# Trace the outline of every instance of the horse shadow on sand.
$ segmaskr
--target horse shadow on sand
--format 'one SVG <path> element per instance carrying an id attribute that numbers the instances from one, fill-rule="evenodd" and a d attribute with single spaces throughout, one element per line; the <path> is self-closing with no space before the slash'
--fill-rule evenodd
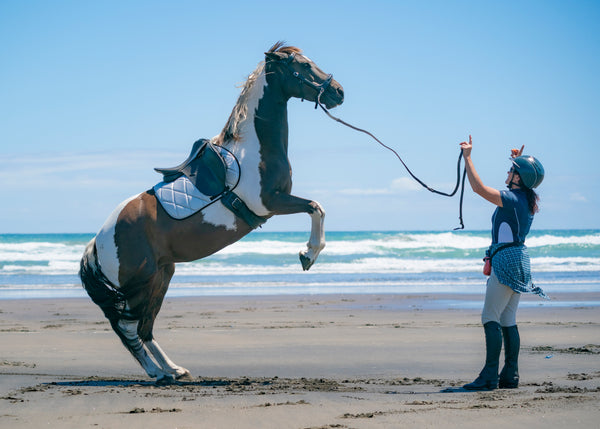
<path id="1" fill-rule="evenodd" d="M 277 391 L 308 391 L 337 392 L 364 391 L 379 385 L 378 391 L 386 383 L 379 379 L 379 383 L 366 382 L 362 380 L 346 380 L 340 381 L 321 378 L 292 378 L 268 377 L 210 378 L 195 378 L 189 377 L 184 380 L 170 380 L 157 382 L 153 380 L 104 377 L 94 376 L 79 380 L 49 382 L 46 386 L 67 387 L 118 387 L 123 388 L 138 387 L 184 388 L 193 389 L 210 389 L 219 388 L 229 391 L 260 390 Z M 418 393 L 411 390 L 411 386 L 422 384 L 435 388 L 426 393 L 462 393 L 468 391 L 452 383 L 444 385 L 440 383 L 420 382 L 402 386 L 410 390 L 397 389 L 398 385 L 392 381 L 389 386 L 393 390 L 380 390 L 387 394 Z"/>

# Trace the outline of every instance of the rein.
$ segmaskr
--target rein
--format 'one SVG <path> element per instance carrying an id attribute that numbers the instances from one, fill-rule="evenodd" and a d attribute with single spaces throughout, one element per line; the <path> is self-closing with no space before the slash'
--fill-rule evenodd
<path id="1" fill-rule="evenodd" d="M 440 191 L 430 187 L 417 177 L 409 168 L 397 152 L 393 148 L 389 147 L 368 131 L 357 127 L 348 123 L 337 117 L 333 116 L 321 102 L 321 97 L 329 86 L 333 78 L 332 74 L 329 74 L 325 80 L 320 84 L 310 81 L 298 72 L 292 69 L 290 65 L 296 55 L 292 53 L 284 60 L 279 60 L 291 70 L 292 75 L 302 83 L 317 91 L 317 96 L 315 102 L 315 110 L 318 106 L 333 120 L 357 131 L 367 134 L 382 146 L 392 152 L 398 159 L 412 178 L 422 186 L 429 191 L 436 194 L 449 197 L 454 197 L 460 185 L 461 189 L 459 204 L 459 218 L 460 226 L 453 229 L 458 230 L 464 229 L 463 214 L 463 209 L 464 191 L 466 175 L 466 167 L 464 167 L 461 181 L 461 162 L 463 155 L 461 150 L 458 157 L 457 164 L 457 173 L 456 184 L 452 192 L 449 193 Z"/>
<path id="2" fill-rule="evenodd" d="M 417 177 L 409 168 L 397 152 L 393 148 L 389 147 L 368 131 L 357 127 L 344 121 L 341 119 L 332 115 L 321 103 L 320 98 L 325 89 L 323 89 L 318 95 L 315 108 L 318 106 L 333 120 L 357 131 L 367 134 L 382 146 L 392 152 L 398 159 L 412 178 L 429 191 L 436 194 L 444 196 L 451 197 L 455 195 L 460 185 L 461 188 L 459 206 L 459 218 L 460 226 L 453 229 L 458 230 L 464 229 L 463 214 L 463 207 L 464 193 L 466 174 L 466 167 L 463 169 L 461 181 L 461 171 L 460 171 L 462 156 L 462 150 L 460 151 L 457 162 L 457 175 L 455 188 L 449 193 L 443 192 L 430 187 Z"/>

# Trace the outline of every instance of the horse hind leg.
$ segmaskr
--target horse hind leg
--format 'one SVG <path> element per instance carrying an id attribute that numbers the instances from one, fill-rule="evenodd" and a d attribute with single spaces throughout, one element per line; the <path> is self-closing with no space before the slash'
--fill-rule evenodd
<path id="1" fill-rule="evenodd" d="M 119 337 L 124 345 L 146 372 L 149 377 L 157 379 L 157 383 L 163 380 L 168 380 L 172 378 L 169 374 L 164 372 L 152 359 L 147 352 L 143 342 L 139 336 L 138 331 L 139 321 L 129 319 L 122 318 L 110 320 L 112 327 Z"/>
<path id="2" fill-rule="evenodd" d="M 166 354 L 152 335 L 154 321 L 159 311 L 175 269 L 174 264 L 168 264 L 161 268 L 154 279 L 159 285 L 153 292 L 150 301 L 149 310 L 146 317 L 142 319 L 138 331 L 145 346 L 163 372 L 170 375 L 176 379 L 191 379 L 190 371 L 174 363 Z"/>
<path id="3" fill-rule="evenodd" d="M 190 372 L 186 369 L 173 363 L 166 354 L 161 348 L 156 340 L 152 339 L 152 340 L 144 342 L 145 346 L 160 366 L 163 371 L 173 376 L 178 380 L 187 379 L 192 379 Z"/>
<path id="4" fill-rule="evenodd" d="M 139 320 L 133 315 L 123 296 L 105 277 L 98 264 L 94 238 L 88 244 L 81 261 L 79 275 L 85 289 L 95 303 L 100 306 L 115 332 L 132 355 L 140 364 L 150 377 L 160 379 L 168 375 L 161 370 L 150 358 L 138 333 Z"/>

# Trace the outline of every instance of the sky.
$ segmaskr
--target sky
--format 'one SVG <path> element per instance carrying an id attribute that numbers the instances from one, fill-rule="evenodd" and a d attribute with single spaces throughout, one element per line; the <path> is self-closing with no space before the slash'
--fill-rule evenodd
<path id="1" fill-rule="evenodd" d="M 460 142 L 473 135 L 473 160 L 484 184 L 503 190 L 511 148 L 525 145 L 525 153 L 536 156 L 545 166 L 546 178 L 538 190 L 541 198 L 533 229 L 600 229 L 600 14 L 600 1 L 555 1 L 551 0 L 463 1 L 260 1 L 37 1 L 3 0 L 0 4 L 0 233 L 95 233 L 120 201 L 150 188 L 161 179 L 152 169 L 180 164 L 197 138 L 211 138 L 221 131 L 238 96 L 242 84 L 275 42 L 281 40 L 298 47 L 345 88 L 345 102 L 330 112 L 361 128 L 366 128 L 401 155 L 413 172 L 429 185 L 447 191 L 453 188 Z M 392 154 L 365 135 L 334 122 L 312 104 L 292 98 L 289 103 L 289 156 L 293 170 L 293 195 L 319 201 L 326 210 L 325 230 L 451 230 L 458 225 L 458 197 L 448 198 L 432 194 L 415 183 Z M 463 219 L 467 230 L 488 230 L 494 207 L 466 188 Z M 310 231 L 310 219 L 304 214 L 274 217 L 263 227 L 264 231 Z"/>

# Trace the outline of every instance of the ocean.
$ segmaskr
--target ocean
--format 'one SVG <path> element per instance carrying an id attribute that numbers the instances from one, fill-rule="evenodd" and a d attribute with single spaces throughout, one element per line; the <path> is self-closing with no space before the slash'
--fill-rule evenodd
<path id="1" fill-rule="evenodd" d="M 490 240 L 489 231 L 417 232 L 382 231 L 378 232 L 326 232 L 327 245 L 310 271 L 303 272 L 297 256 L 308 240 L 309 232 L 269 232 L 255 231 L 240 241 L 203 260 L 178 264 L 167 297 L 309 294 L 422 294 L 427 293 L 476 294 L 485 292 L 485 278 L 482 273 L 482 258 Z M 0 299 L 86 297 L 77 274 L 84 247 L 94 234 L 0 234 Z M 600 230 L 537 230 L 530 233 L 526 243 L 530 251 L 534 282 L 549 294 L 567 292 L 600 292 Z"/>

